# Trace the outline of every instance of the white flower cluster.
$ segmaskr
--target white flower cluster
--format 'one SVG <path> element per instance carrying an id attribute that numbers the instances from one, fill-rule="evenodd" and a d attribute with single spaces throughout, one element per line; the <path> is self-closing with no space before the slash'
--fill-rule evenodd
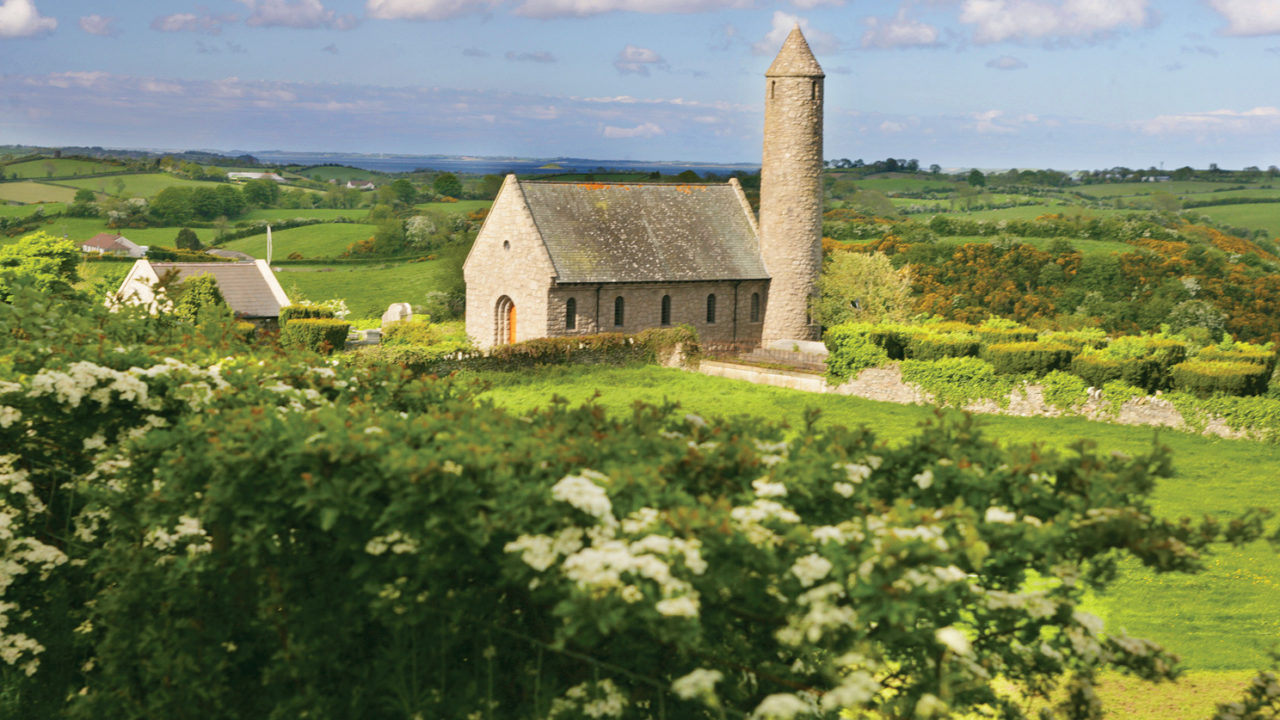
<path id="1" fill-rule="evenodd" d="M 797 604 L 804 612 L 788 615 L 788 625 L 776 631 L 775 637 L 781 644 L 798 647 L 805 643 L 817 643 L 828 631 L 847 627 L 855 627 L 857 616 L 853 608 L 846 605 L 842 605 L 837 602 L 847 596 L 842 584 L 830 582 L 811 589 L 797 597 Z"/>
<path id="2" fill-rule="evenodd" d="M 790 720 L 799 715 L 809 714 L 813 708 L 796 694 L 782 693 L 767 696 L 756 708 L 749 717 L 752 720 Z"/>
<path id="3" fill-rule="evenodd" d="M 989 523 L 1006 524 L 1011 524 L 1017 521 L 1017 514 L 1000 507 L 992 506 L 987 508 L 984 518 L 985 522 Z"/>
<path id="4" fill-rule="evenodd" d="M 0 405 L 0 429 L 6 429 L 18 422 L 22 418 L 22 413 L 19 409 L 5 405 Z"/>
<path id="5" fill-rule="evenodd" d="M 583 683 L 568 689 L 562 697 L 554 699 L 548 716 L 548 720 L 571 716 L 579 712 L 589 718 L 621 718 L 627 706 L 627 699 L 612 680 L 606 679 L 591 683 Z"/>
<path id="6" fill-rule="evenodd" d="M 987 608 L 992 610 L 1009 609 L 1025 611 L 1027 615 L 1033 619 L 1042 619 L 1052 616 L 1057 612 L 1058 604 L 1044 591 L 1020 593 L 1011 593 L 995 590 L 985 590 Z"/>
<path id="7" fill-rule="evenodd" d="M 688 570 L 696 575 L 703 574 L 707 566 L 700 554 L 698 541 L 655 535 L 650 535 L 633 543 L 615 539 L 599 540 L 567 557 L 561 567 L 563 575 L 594 596 L 601 596 L 616 591 L 628 602 L 635 602 L 643 597 L 638 588 L 623 579 L 642 578 L 655 582 L 662 596 L 654 608 L 662 615 L 695 618 L 699 611 L 698 594 L 689 583 L 675 576 L 669 563 L 661 557 L 680 556 Z"/>
<path id="8" fill-rule="evenodd" d="M 158 402 L 149 399 L 149 386 L 136 376 L 144 371 L 139 368 L 132 368 L 127 373 L 85 361 L 79 361 L 70 365 L 66 372 L 43 369 L 30 380 L 29 397 L 52 395 L 60 402 L 71 407 L 78 407 L 86 396 L 105 408 L 111 401 L 113 392 L 123 401 L 136 403 L 143 407 L 159 406 Z"/>
<path id="9" fill-rule="evenodd" d="M 784 483 L 778 482 L 772 482 L 765 478 L 761 478 L 752 482 L 752 486 L 758 496 L 763 498 L 772 497 L 785 497 L 787 494 L 787 489 Z"/>
<path id="10" fill-rule="evenodd" d="M 383 536 L 378 536 L 370 539 L 365 546 L 366 553 L 376 556 L 381 555 L 389 550 L 394 554 L 411 554 L 417 552 L 419 546 L 417 541 L 412 537 L 397 530 Z"/>
<path id="11" fill-rule="evenodd" d="M 798 559 L 790 569 L 791 573 L 796 576 L 804 587 L 811 587 L 818 581 L 823 579 L 829 574 L 833 567 L 832 563 L 824 557 L 815 553 L 812 553 Z"/>
<path id="12" fill-rule="evenodd" d="M 721 671 L 698 668 L 672 682 L 672 692 L 681 699 L 692 700 L 697 699 L 714 705 L 716 701 L 715 685 L 724 678 Z"/>
<path id="13" fill-rule="evenodd" d="M 793 524 L 800 522 L 800 517 L 793 510 L 775 501 L 761 498 L 755 500 L 751 505 L 734 507 L 730 512 L 731 519 L 738 523 L 752 544 L 759 546 L 780 544 L 781 539 L 763 523 L 773 520 Z"/>
<path id="14" fill-rule="evenodd" d="M 167 551 L 175 547 L 182 542 L 186 543 L 185 551 L 189 555 L 194 555 L 211 552 L 212 548 L 211 539 L 202 527 L 198 518 L 183 515 L 179 518 L 178 523 L 171 532 L 162 527 L 151 528 L 146 534 L 143 540 L 144 544 L 161 551 Z"/>
<path id="15" fill-rule="evenodd" d="M 18 665 L 21 661 L 21 669 L 28 676 L 33 675 L 39 667 L 38 655 L 46 649 L 37 641 L 24 633 L 10 631 L 9 626 L 14 618 L 22 618 L 25 614 L 17 604 L 5 600 L 10 588 L 20 575 L 24 575 L 34 569 L 39 571 L 41 580 L 46 579 L 55 568 L 67 562 L 67 557 L 61 550 L 26 535 L 27 522 L 44 513 L 45 507 L 36 495 L 27 471 L 13 468 L 18 457 L 4 454 L 0 459 L 0 659 L 9 665 Z"/>
<path id="16" fill-rule="evenodd" d="M 616 525 L 617 521 L 613 518 L 611 502 L 605 490 L 595 481 L 608 482 L 608 478 L 602 474 L 591 470 L 584 470 L 581 475 L 570 475 L 563 478 L 552 487 L 552 495 L 555 500 L 565 502 L 595 518 L 605 525 Z"/>

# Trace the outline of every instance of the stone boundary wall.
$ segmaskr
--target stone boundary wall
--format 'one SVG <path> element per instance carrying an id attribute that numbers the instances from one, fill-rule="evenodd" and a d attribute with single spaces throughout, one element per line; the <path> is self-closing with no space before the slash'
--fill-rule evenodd
<path id="1" fill-rule="evenodd" d="M 831 385 L 823 375 L 772 369 L 721 361 L 703 360 L 697 371 L 703 374 L 810 392 L 846 395 L 899 404 L 933 404 L 933 397 L 915 384 L 905 382 L 897 365 L 865 369 L 857 377 L 839 385 Z M 1114 414 L 1098 390 L 1091 391 L 1087 401 L 1066 413 L 1044 401 L 1042 386 L 1026 385 L 1012 391 L 1004 408 L 991 398 L 975 401 L 961 408 L 967 412 L 1027 417 L 1079 416 L 1090 420 L 1129 425 L 1164 427 L 1190 432 L 1194 431 L 1172 403 L 1158 396 L 1136 398 L 1125 402 Z M 1260 433 L 1233 429 L 1221 418 L 1214 418 L 1207 423 L 1202 433 L 1230 439 L 1246 438 L 1261 439 Z"/>

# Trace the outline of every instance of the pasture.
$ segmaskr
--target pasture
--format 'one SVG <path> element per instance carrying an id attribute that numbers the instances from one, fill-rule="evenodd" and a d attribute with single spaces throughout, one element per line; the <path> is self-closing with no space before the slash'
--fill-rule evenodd
<path id="1" fill-rule="evenodd" d="M 1227 187 L 1236 186 L 1240 183 L 1223 183 L 1197 180 L 1192 181 L 1142 182 L 1092 184 L 1073 187 L 1072 190 L 1095 198 L 1109 198 L 1148 195 L 1158 192 L 1165 192 L 1177 195 L 1212 192 Z"/>
<path id="2" fill-rule="evenodd" d="M 1247 204 L 1227 205 L 1195 208 L 1194 212 L 1202 214 L 1217 222 L 1236 227 L 1265 230 L 1273 237 L 1280 237 L 1280 203 L 1260 203 L 1256 204 Z"/>
<path id="3" fill-rule="evenodd" d="M 196 187 L 215 187 L 222 183 L 203 181 L 197 181 L 181 178 L 165 173 L 146 173 L 61 181 L 60 185 L 72 188 L 87 188 L 98 192 L 125 197 L 140 197 L 151 198 L 167 187 L 173 186 Z"/>
<path id="4" fill-rule="evenodd" d="M 392 302 L 421 303 L 429 293 L 453 289 L 461 285 L 461 265 L 468 250 L 467 246 L 460 245 L 438 250 L 438 258 L 432 261 L 408 262 L 403 259 L 377 263 L 347 263 L 324 266 L 310 265 L 283 265 L 276 277 L 291 300 L 305 299 L 316 301 L 343 299 L 351 311 L 351 319 L 378 318 Z"/>
<path id="5" fill-rule="evenodd" d="M 283 208 L 277 209 L 258 209 L 251 210 L 236 220 L 256 220 L 279 221 L 301 218 L 311 218 L 325 220 L 332 220 L 337 218 L 360 219 L 366 216 L 368 211 L 364 208 L 344 209 L 322 208 L 290 209 Z"/>
<path id="6" fill-rule="evenodd" d="M 304 177 L 323 182 L 334 180 L 344 184 L 349 181 L 370 181 L 380 178 L 387 179 L 382 174 L 358 168 L 346 166 L 315 166 L 311 167 L 291 167 L 290 171 Z"/>
<path id="7" fill-rule="evenodd" d="M 61 203 L 44 203 L 37 207 L 26 205 L 18 205 L 0 204 L 0 217 L 27 217 L 31 215 L 38 209 L 42 209 L 45 214 L 55 214 L 65 211 L 65 204 Z"/>
<path id="8" fill-rule="evenodd" d="M 4 177 L 16 177 L 22 179 L 41 179 L 50 177 L 58 178 L 109 172 L 122 172 L 124 167 L 116 164 L 88 160 L 55 158 L 57 159 L 39 159 L 10 164 L 0 169 Z"/>
<path id="9" fill-rule="evenodd" d="M 284 260 L 297 251 L 304 259 L 335 258 L 342 254 L 351 244 L 372 237 L 377 226 L 351 223 L 332 223 L 306 226 L 273 232 L 273 260 Z M 266 258 L 266 234 L 262 233 L 222 244 L 223 249 L 239 251 L 260 258 Z"/>
<path id="10" fill-rule="evenodd" d="M 930 191 L 949 192 L 964 186 L 960 183 L 945 179 L 929 179 L 910 175 L 888 174 L 880 174 L 854 180 L 857 188 L 867 190 L 874 190 L 885 193 L 911 192 L 916 193 Z M 849 179 L 835 172 L 830 176 L 838 180 Z"/>
<path id="11" fill-rule="evenodd" d="M 477 210 L 489 208 L 492 204 L 492 200 L 461 200 L 453 203 L 443 202 L 435 202 L 421 203 L 414 206 L 416 209 L 454 214 L 467 214 Z"/>
<path id="12" fill-rule="evenodd" d="M 17 202 L 26 204 L 35 203 L 70 203 L 74 198 L 75 190 L 70 188 L 41 183 L 27 181 L 17 182 L 0 183 L 0 201 L 7 202 Z"/>

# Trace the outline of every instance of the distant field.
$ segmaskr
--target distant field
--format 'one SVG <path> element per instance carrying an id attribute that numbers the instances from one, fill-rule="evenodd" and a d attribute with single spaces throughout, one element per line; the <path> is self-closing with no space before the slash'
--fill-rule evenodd
<path id="1" fill-rule="evenodd" d="M 480 209 L 488 208 L 492 205 L 492 201 L 488 200 L 461 200 L 455 203 L 445 203 L 439 202 L 423 203 L 415 205 L 415 209 L 441 211 L 450 213 L 465 214 Z"/>
<path id="2" fill-rule="evenodd" d="M 1212 202 L 1235 198 L 1280 198 L 1280 188 L 1256 188 L 1218 192 L 1196 193 L 1182 195 L 1181 199 L 1185 201 Z"/>
<path id="3" fill-rule="evenodd" d="M 1076 238 L 1066 238 L 1076 250 L 1087 256 L 1108 255 L 1117 252 L 1133 252 L 1134 247 L 1121 242 L 1109 241 L 1100 241 Z M 958 245 L 972 243 L 990 243 L 994 238 L 981 236 L 953 236 L 939 239 L 939 244 Z M 1023 237 L 1014 237 L 1013 240 L 1044 250 L 1057 238 Z"/>
<path id="4" fill-rule="evenodd" d="M 49 177 L 49 169 L 45 166 L 51 164 L 53 168 L 52 177 L 60 177 L 108 172 L 118 172 L 124 170 L 122 166 L 93 161 L 74 159 L 60 159 L 34 160 L 4 166 L 0 171 L 4 177 L 14 177 L 29 179 L 41 179 Z"/>
<path id="5" fill-rule="evenodd" d="M 912 177 L 903 177 L 891 175 L 875 175 L 854 181 L 859 189 L 875 190 L 886 193 L 893 192 L 921 192 L 929 190 L 946 191 L 953 191 L 963 186 L 960 182 L 945 180 L 935 180 Z M 841 179 L 846 179 L 843 175 L 837 174 L 830 176 Z"/>
<path id="6" fill-rule="evenodd" d="M 1280 237 L 1280 203 L 1265 203 L 1261 204 L 1251 204 L 1229 205 L 1195 208 L 1194 212 L 1202 214 L 1218 222 L 1237 227 L 1266 230 L 1272 237 Z"/>
<path id="7" fill-rule="evenodd" d="M 343 183 L 353 180 L 364 181 L 373 180 L 381 175 L 364 169 L 345 166 L 314 166 L 316 167 L 302 168 L 291 171 L 297 174 L 315 180 L 326 182 L 331 179 L 336 179 Z"/>
<path id="8" fill-rule="evenodd" d="M 376 230 L 376 226 L 361 224 L 319 224 L 273 232 L 273 260 L 283 260 L 296 251 L 307 259 L 336 258 L 351 244 L 371 237 Z M 266 258 L 266 235 L 263 233 L 223 244 L 224 249 L 239 251 L 261 258 Z"/>
<path id="9" fill-rule="evenodd" d="M 104 218 L 74 218 L 60 217 L 45 225 L 40 229 L 57 236 L 65 236 L 74 241 L 86 240 L 99 233 L 108 232 L 119 234 L 139 245 L 157 245 L 174 248 L 179 228 L 109 229 Z M 215 235 L 215 230 L 208 228 L 193 228 L 202 243 L 210 243 Z"/>
<path id="10" fill-rule="evenodd" d="M 648 173 L 640 172 L 619 172 L 615 173 L 572 173 L 547 175 L 541 174 L 532 174 L 524 176 L 520 179 L 567 182 L 628 182 L 633 183 L 652 182 Z"/>
<path id="11" fill-rule="evenodd" d="M 1147 195 L 1157 192 L 1165 192 L 1175 194 L 1203 193 L 1239 185 L 1241 183 L 1221 183 L 1205 181 L 1170 181 L 1168 182 L 1151 182 L 1109 183 L 1077 186 L 1073 190 L 1095 197 L 1108 197 L 1142 195 Z"/>
<path id="12" fill-rule="evenodd" d="M 310 209 L 256 209 L 249 212 L 239 219 L 244 220 L 289 220 L 297 218 L 312 218 L 328 220 L 343 217 L 350 219 L 360 219 L 367 215 L 368 209 L 364 208 L 348 209 L 314 208 Z"/>
<path id="13" fill-rule="evenodd" d="M 64 203 L 44 203 L 37 205 L 16 205 L 0 204 L 0 217 L 25 217 L 31 215 L 38 209 L 43 209 L 45 214 L 53 214 L 62 212 L 66 207 Z"/>
<path id="14" fill-rule="evenodd" d="M 154 196 L 167 187 L 172 186 L 201 187 L 216 187 L 222 183 L 189 180 L 164 173 L 148 173 L 76 180 L 59 181 L 60 185 L 76 188 L 85 188 L 114 195 L 132 196 L 149 198 Z M 121 181 L 125 184 L 122 192 L 117 192 L 117 181 Z"/>
<path id="15" fill-rule="evenodd" d="M 284 266 L 276 276 L 285 291 L 295 301 L 299 292 L 307 299 L 317 301 L 340 298 L 345 300 L 354 318 L 377 318 L 394 302 L 421 303 L 430 292 L 447 290 L 461 285 L 461 265 L 468 249 L 464 246 L 457 246 L 440 252 L 438 260 L 413 263 L 398 261 L 381 264 L 341 264 L 323 267 L 311 266 Z"/>
<path id="16" fill-rule="evenodd" d="M 8 183 L 0 183 L 0 201 L 14 201 L 24 203 L 34 203 L 71 202 L 74 198 L 75 190 L 62 187 L 32 182 L 10 182 Z"/>
<path id="17" fill-rule="evenodd" d="M 1044 214 L 1083 215 L 1087 217 L 1102 216 L 1121 212 L 1116 210 L 1101 210 L 1087 209 L 1069 205 L 1033 205 L 999 209 L 967 211 L 958 211 L 954 213 L 958 218 L 981 219 L 992 221 L 1007 220 L 1032 220 Z"/>

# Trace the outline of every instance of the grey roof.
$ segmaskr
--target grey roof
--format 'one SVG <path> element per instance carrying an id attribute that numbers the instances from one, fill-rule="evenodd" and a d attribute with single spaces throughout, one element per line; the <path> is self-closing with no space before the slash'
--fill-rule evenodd
<path id="1" fill-rule="evenodd" d="M 766 77 L 794 76 L 807 77 L 826 77 L 813 54 L 798 24 L 797 24 L 788 35 L 778 55 L 766 73 Z"/>
<path id="2" fill-rule="evenodd" d="M 257 264 L 250 262 L 175 263 L 151 262 L 152 266 L 158 276 L 163 277 L 169 270 L 177 269 L 180 280 L 207 274 L 214 277 L 223 296 L 229 306 L 236 314 L 247 317 L 261 318 L 278 317 L 281 307 Z"/>
<path id="3" fill-rule="evenodd" d="M 701 281 L 769 278 L 761 259 L 754 221 L 737 188 L 729 184 L 656 184 L 524 182 L 518 183 L 555 267 L 559 283 Z"/>

